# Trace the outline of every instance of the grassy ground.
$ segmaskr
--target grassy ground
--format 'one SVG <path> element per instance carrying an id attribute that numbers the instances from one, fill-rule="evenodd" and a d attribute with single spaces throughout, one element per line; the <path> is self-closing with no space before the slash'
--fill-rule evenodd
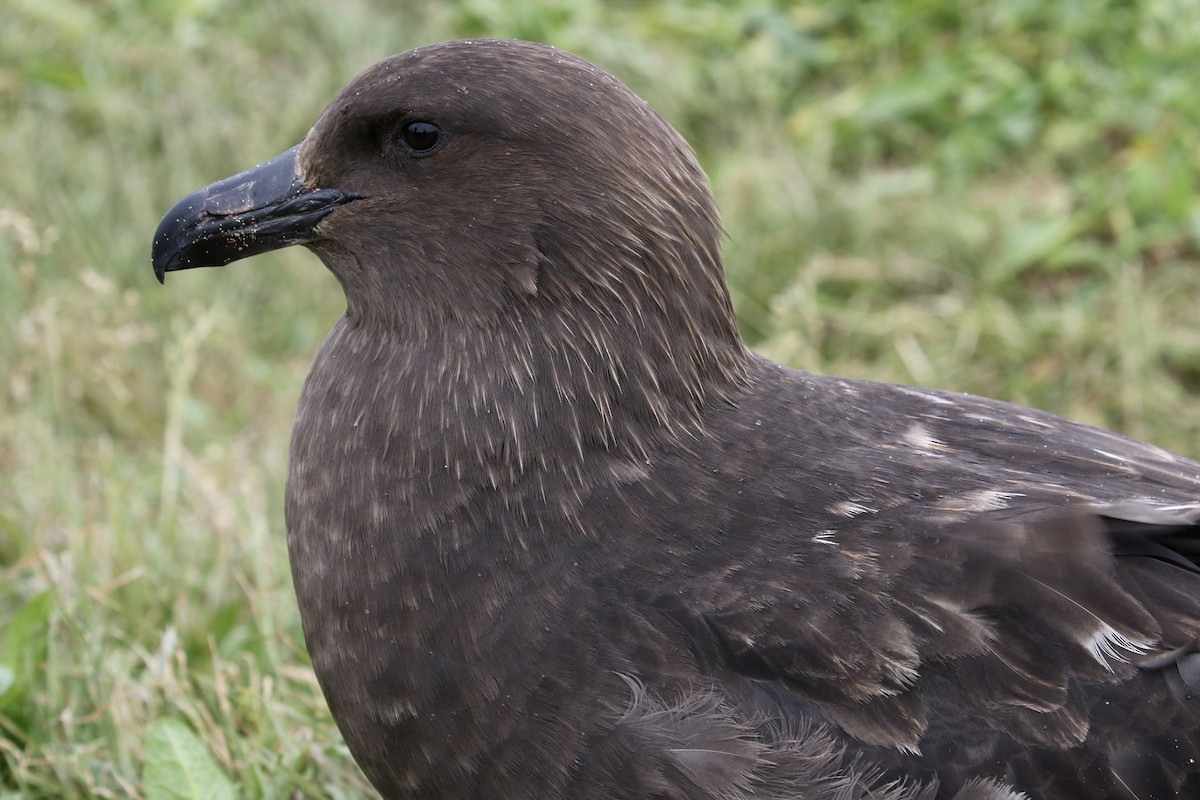
<path id="1" fill-rule="evenodd" d="M 963 3 L 943 0 L 694 3 L 575 0 L 253 4 L 215 0 L 13 0 L 0 29 L 0 799 L 202 796 L 171 776 L 205 776 L 213 797 L 369 797 L 332 724 L 306 661 L 284 556 L 281 501 L 288 432 L 300 383 L 322 335 L 342 309 L 336 284 L 307 252 L 281 252 L 224 270 L 192 272 L 160 289 L 149 272 L 149 241 L 160 214 L 182 194 L 291 146 L 340 85 L 380 57 L 420 43 L 466 35 L 518 36 L 551 42 L 601 63 L 657 106 L 696 146 L 726 215 L 728 272 L 747 336 L 759 350 L 809 370 L 960 389 L 1035 405 L 1200 456 L 1200 258 L 1200 96 L 1192 89 L 1200 8 L 1182 0 Z"/>

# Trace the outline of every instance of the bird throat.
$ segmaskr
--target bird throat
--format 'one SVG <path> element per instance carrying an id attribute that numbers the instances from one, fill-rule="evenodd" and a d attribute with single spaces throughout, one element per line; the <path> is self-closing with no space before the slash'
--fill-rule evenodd
<path id="1" fill-rule="evenodd" d="M 720 391 L 699 395 L 688 380 L 661 369 L 652 377 L 613 361 L 596 336 L 533 338 L 518 328 L 483 341 L 478 332 L 450 327 L 422 341 L 399 341 L 343 318 L 331 332 L 315 360 L 300 400 L 292 441 L 286 505 L 289 552 L 309 652 L 334 716 L 367 774 L 390 785 L 439 780 L 430 765 L 474 758 L 460 744 L 441 752 L 463 714 L 485 729 L 488 715 L 511 712 L 494 694 L 534 694 L 523 672 L 505 675 L 498 665 L 505 653 L 543 648 L 550 628 L 538 621 L 558 620 L 555 631 L 572 630 L 570 619 L 559 619 L 576 601 L 570 572 L 603 532 L 590 529 L 580 511 L 593 492 L 644 478 L 646 466 L 659 449 L 702 437 L 704 403 L 721 401 Z M 380 727 L 396 739 L 386 753 L 415 753 L 407 766 L 365 763 L 354 743 Z M 476 775 L 478 764 L 463 762 L 463 774 Z M 423 758 L 414 748 L 436 749 Z"/>

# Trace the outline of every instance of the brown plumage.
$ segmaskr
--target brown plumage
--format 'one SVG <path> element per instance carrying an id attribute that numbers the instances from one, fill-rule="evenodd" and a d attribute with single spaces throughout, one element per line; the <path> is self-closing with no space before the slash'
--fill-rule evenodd
<path id="1" fill-rule="evenodd" d="M 679 134 L 617 80 L 570 54 L 529 43 L 465 40 L 393 56 L 359 76 L 331 103 L 298 149 L 188 197 L 166 215 L 153 244 L 156 272 L 219 264 L 286 244 L 306 243 L 341 281 L 348 307 L 317 355 L 297 412 L 287 490 L 288 543 L 307 644 L 331 710 L 357 761 L 386 798 L 891 798 L 1155 798 L 1200 796 L 1200 566 L 1200 465 L 1148 445 L 991 399 L 797 373 L 749 353 L 737 333 L 719 261 L 719 218 L 702 172 Z"/>

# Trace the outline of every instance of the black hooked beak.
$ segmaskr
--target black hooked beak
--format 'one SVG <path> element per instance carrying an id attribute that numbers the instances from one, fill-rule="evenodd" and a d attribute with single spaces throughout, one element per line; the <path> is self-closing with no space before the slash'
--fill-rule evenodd
<path id="1" fill-rule="evenodd" d="M 222 266 L 239 259 L 291 245 L 310 243 L 320 238 L 315 229 L 316 224 L 336 208 L 358 197 L 352 193 L 337 189 L 309 188 L 303 184 L 296 172 L 296 146 L 256 167 L 214 183 L 185 197 L 168 211 L 158 226 L 152 245 L 152 262 L 156 277 L 162 284 L 166 272 L 209 266 Z"/>

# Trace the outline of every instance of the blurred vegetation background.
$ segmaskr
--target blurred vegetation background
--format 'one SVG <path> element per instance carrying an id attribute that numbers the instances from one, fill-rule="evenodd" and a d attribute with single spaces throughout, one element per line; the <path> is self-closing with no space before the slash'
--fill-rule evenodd
<path id="1" fill-rule="evenodd" d="M 712 180 L 728 226 L 727 271 L 745 333 L 755 348 L 801 369 L 969 391 L 1037 406 L 1200 457 L 1200 195 L 1200 94 L 1193 89 L 1200 56 L 1200 4 L 1192 0 L 876 0 L 864 2 L 493 0 L 236 3 L 231 0 L 8 0 L 0 31 L 0 798 L 371 797 L 333 727 L 307 664 L 286 565 L 281 502 L 288 435 L 299 386 L 322 336 L 343 309 L 338 287 L 313 256 L 298 249 L 154 283 L 149 244 L 160 215 L 182 194 L 271 157 L 296 142 L 342 83 L 383 56 L 431 41 L 470 35 L 541 40 L 581 54 L 622 78 L 691 140 Z"/>

